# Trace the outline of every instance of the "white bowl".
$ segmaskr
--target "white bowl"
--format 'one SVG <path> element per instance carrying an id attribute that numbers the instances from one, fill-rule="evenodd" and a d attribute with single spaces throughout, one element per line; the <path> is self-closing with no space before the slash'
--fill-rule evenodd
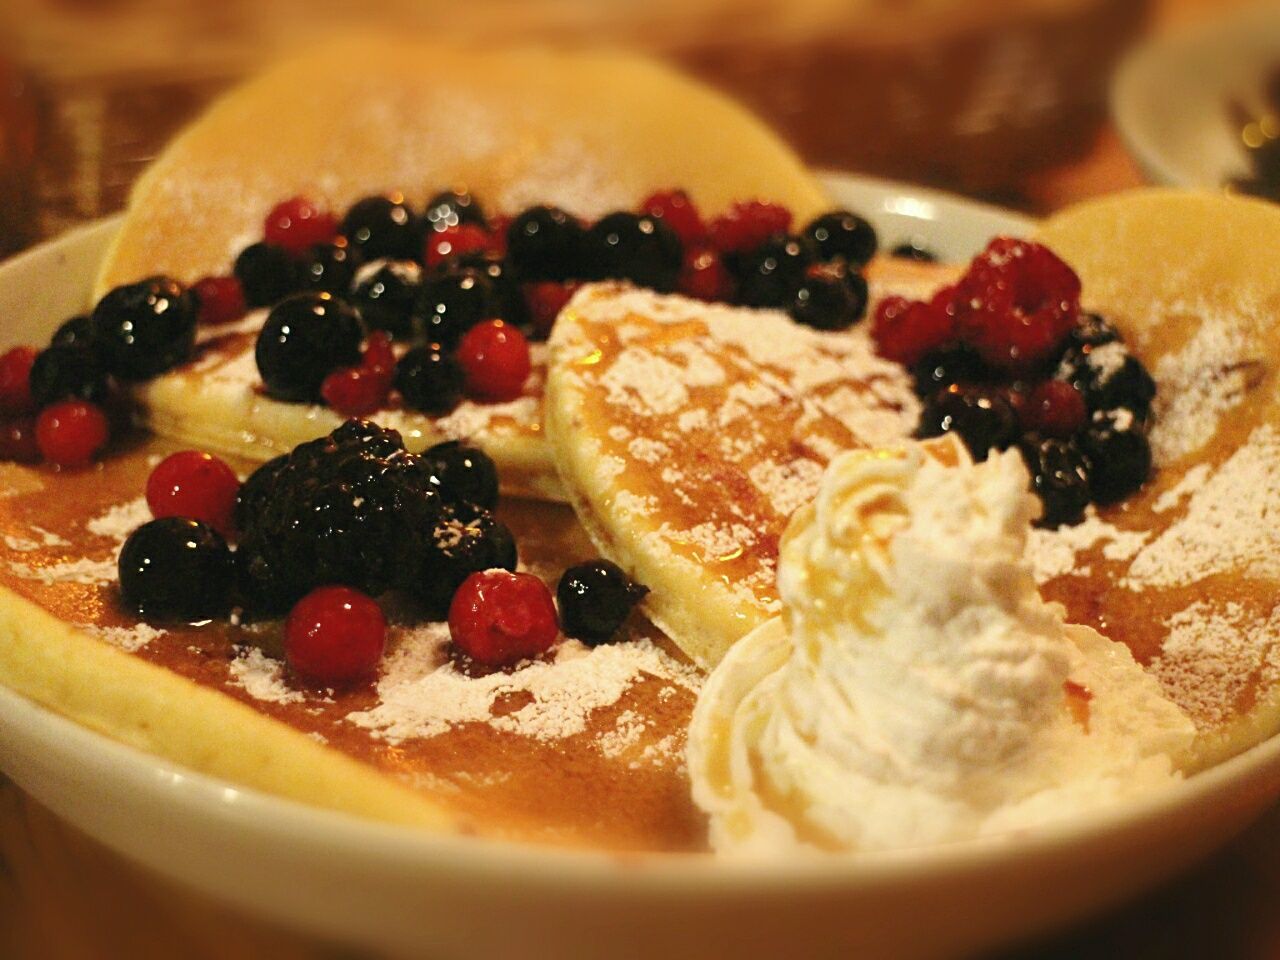
<path id="1" fill-rule="evenodd" d="M 1250 171 L 1245 151 L 1227 108 L 1232 98 L 1253 98 L 1265 74 L 1280 65 L 1280 8 L 1271 2 L 1146 42 L 1131 53 L 1116 72 L 1111 91 L 1112 113 L 1122 138 L 1149 178 L 1159 184 L 1216 189 L 1232 178 Z"/>
<path id="2" fill-rule="evenodd" d="M 1223 843 L 1280 795 L 1280 738 L 1188 781 L 1096 816 L 991 840 L 867 856 L 778 863 L 734 863 L 701 856 L 627 856 L 563 850 L 429 834 L 309 808 L 200 775 L 113 742 L 0 687 L 0 766 L 29 793 L 93 837 L 157 872 L 248 910 L 308 931 L 391 952 L 438 957 L 849 957 L 936 957 L 968 954 L 1079 918 L 1172 874 Z M 95 267 L 115 224 L 107 222 L 84 228 L 0 267 L 0 305 L 5 341 L 36 340 L 84 305 Z M 967 256 L 994 232 L 1027 233 L 1035 226 L 1023 218 L 921 190 L 831 176 L 827 182 L 839 203 L 869 213 L 888 241 L 914 232 L 950 259 Z"/>

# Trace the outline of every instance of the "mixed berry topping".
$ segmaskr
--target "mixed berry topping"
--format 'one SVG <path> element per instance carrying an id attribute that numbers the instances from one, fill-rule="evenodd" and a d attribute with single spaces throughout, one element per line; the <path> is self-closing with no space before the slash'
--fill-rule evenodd
<path id="1" fill-rule="evenodd" d="M 397 365 L 394 383 L 407 407 L 430 415 L 439 416 L 449 413 L 461 402 L 464 393 L 465 375 L 462 367 L 453 354 L 436 343 L 429 343 L 424 346 L 412 348 L 404 354 Z"/>
<path id="2" fill-rule="evenodd" d="M 268 243 L 282 248 L 294 255 L 302 254 L 310 247 L 331 242 L 337 231 L 337 221 L 333 215 L 308 199 L 298 196 L 277 204 L 266 217 L 264 225 L 264 240 Z"/>
<path id="3" fill-rule="evenodd" d="M 228 538 L 233 534 L 235 507 L 241 483 L 233 470 L 221 459 L 200 451 L 189 450 L 175 453 L 162 460 L 149 475 L 146 487 L 146 500 L 153 518 L 184 517 L 202 522 Z"/>
<path id="4" fill-rule="evenodd" d="M 578 220 L 559 208 L 548 206 L 534 206 L 514 218 L 507 231 L 507 258 L 513 269 L 524 282 L 544 280 L 564 281 L 581 274 L 582 270 L 585 231 Z"/>
<path id="5" fill-rule="evenodd" d="M 110 437 L 110 426 L 106 414 L 97 405 L 81 400 L 64 400 L 43 408 L 35 421 L 35 438 L 40 454 L 47 463 L 62 467 L 81 467 L 90 464 L 105 447 Z"/>
<path id="6" fill-rule="evenodd" d="M 680 236 L 663 218 L 617 211 L 604 217 L 592 226 L 586 236 L 586 253 L 589 260 L 588 271 L 593 277 L 604 279 L 621 279 L 662 292 L 674 291 L 683 263 L 683 251 Z"/>
<path id="7" fill-rule="evenodd" d="M 11 416 L 29 413 L 36 405 L 31 390 L 30 374 L 38 354 L 35 348 L 20 346 L 11 349 L 0 356 L 0 415 Z"/>
<path id="8" fill-rule="evenodd" d="M 633 608 L 648 592 L 647 588 L 634 582 L 614 563 L 602 559 L 576 565 L 566 570 L 559 581 L 556 595 L 564 634 L 593 646 L 611 640 L 629 616 Z"/>
<path id="9" fill-rule="evenodd" d="M 231 589 L 235 576 L 234 558 L 224 538 L 211 527 L 190 518 L 166 517 L 146 523 L 133 532 L 124 543 L 118 562 L 120 593 L 124 607 L 149 621 L 194 623 L 224 617 L 230 610 Z"/>
<path id="10" fill-rule="evenodd" d="M 499 496 L 499 478 L 496 466 L 489 456 L 477 448 L 458 441 L 446 441 L 428 448 L 420 455 L 430 486 L 448 503 L 464 502 L 486 509 L 496 508 Z"/>
<path id="11" fill-rule="evenodd" d="M 277 304 L 268 315 L 258 338 L 255 353 L 256 363 L 267 393 L 279 399 L 291 401 L 315 401 L 327 376 L 336 369 L 357 365 L 361 359 L 361 347 L 364 330 L 358 313 L 344 301 L 325 293 L 296 295 Z"/>
<path id="12" fill-rule="evenodd" d="M 494 667 L 510 666 L 542 654 L 553 645 L 559 634 L 556 609 L 550 591 L 541 579 L 526 573 L 514 573 L 503 570 L 488 570 L 472 574 L 460 585 L 449 608 L 448 620 L 451 638 L 456 648 L 478 664 Z"/>
<path id="13" fill-rule="evenodd" d="M 284 648 L 286 661 L 293 673 L 305 682 L 330 688 L 343 686 L 371 678 L 377 670 L 386 646 L 387 626 L 384 614 L 376 601 L 358 590 L 344 586 L 319 586 L 296 603 L 285 621 Z"/>
<path id="14" fill-rule="evenodd" d="M 93 346 L 110 374 L 122 380 L 133 381 L 149 379 L 167 371 L 187 359 L 194 349 L 199 307 L 194 296 L 178 282 L 166 277 L 154 277 L 143 281 L 115 288 L 102 298 L 92 312 Z"/>
<path id="15" fill-rule="evenodd" d="M 817 218 L 806 227 L 803 235 L 811 241 L 825 261 L 841 260 L 856 267 L 863 267 L 874 257 L 878 247 L 878 238 L 874 227 L 866 220 L 851 212 L 841 210 L 825 214 Z"/>
<path id="16" fill-rule="evenodd" d="M 199 324 L 203 326 L 215 326 L 238 320 L 245 314 L 247 307 L 244 291 L 239 280 L 232 276 L 207 276 L 193 284 L 191 291 L 197 303 L 197 315 Z"/>
<path id="17" fill-rule="evenodd" d="M 258 241 L 240 252 L 233 265 L 233 275 L 240 282 L 246 304 L 251 308 L 268 307 L 298 290 L 300 286 L 300 265 L 284 248 Z"/>
<path id="18" fill-rule="evenodd" d="M 363 259 L 370 260 L 382 258 L 411 260 L 420 255 L 421 228 L 417 217 L 401 195 L 373 196 L 357 201 L 347 212 L 338 230 Z"/>
<path id="19" fill-rule="evenodd" d="M 367 329 L 386 331 L 398 338 L 408 338 L 413 334 L 415 316 L 421 285 L 421 270 L 417 264 L 409 261 L 393 261 L 379 260 L 369 264 L 359 271 L 347 299 L 349 304 L 355 308 Z"/>
<path id="20" fill-rule="evenodd" d="M 531 359 L 529 343 L 519 329 L 499 319 L 482 322 L 474 326 L 464 335 L 457 348 L 456 355 L 463 372 L 467 393 L 482 400 L 498 402 L 512 400 L 520 396 L 531 369 Z"/>
<path id="21" fill-rule="evenodd" d="M 93 337 L 93 325 L 91 317 L 87 315 L 77 315 L 65 321 L 57 328 L 50 341 L 50 345 L 54 346 L 78 344 L 84 346 L 90 345 Z"/>

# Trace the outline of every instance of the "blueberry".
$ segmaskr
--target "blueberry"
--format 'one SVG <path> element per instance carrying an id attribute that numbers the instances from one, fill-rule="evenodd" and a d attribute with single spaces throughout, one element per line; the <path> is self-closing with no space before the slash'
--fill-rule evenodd
<path id="1" fill-rule="evenodd" d="M 76 344 L 84 346 L 91 346 L 94 335 L 94 328 L 91 318 L 86 315 L 79 315 L 69 319 L 59 326 L 52 336 L 50 343 L 53 346 L 71 345 Z"/>
<path id="2" fill-rule="evenodd" d="M 94 344 L 108 371 L 121 379 L 133 381 L 152 378 L 172 368 L 190 357 L 194 347 L 198 316 L 198 305 L 195 298 L 178 282 L 165 277 L 154 277 L 140 282 L 115 288 L 104 296 L 94 309 L 92 318 Z"/>
<path id="3" fill-rule="evenodd" d="M 1019 433 L 1016 415 L 1008 401 L 1001 396 L 983 391 L 952 387 L 936 394 L 925 402 L 915 437 L 922 439 L 935 437 L 955 431 L 966 444 L 975 461 L 984 461 L 991 449 L 1004 450 L 1018 440 Z"/>
<path id="4" fill-rule="evenodd" d="M 1145 419 L 1156 392 L 1155 383 L 1140 361 L 1131 355 L 1120 341 L 1116 340 L 1096 346 L 1069 347 L 1059 362 L 1055 377 L 1073 384 L 1085 398 L 1088 408 L 1093 411 L 1125 406 L 1138 413 Z"/>
<path id="5" fill-rule="evenodd" d="M 816 262 L 815 252 L 810 240 L 779 234 L 772 237 L 738 263 L 739 299 L 744 305 L 756 307 L 782 308 L 787 306 L 794 292 L 805 278 L 808 268 Z"/>
<path id="6" fill-rule="evenodd" d="M 1101 505 L 1119 502 L 1138 490 L 1148 479 L 1152 465 L 1152 454 L 1139 417 L 1129 410 L 1122 409 L 1095 412 L 1081 439 L 1081 448 L 1093 467 L 1090 476 L 1090 489 L 1093 500 Z"/>
<path id="7" fill-rule="evenodd" d="M 876 252 L 878 244 L 876 232 L 868 221 L 848 211 L 838 210 L 820 216 L 810 223 L 803 235 L 813 243 L 821 260 L 825 261 L 842 260 L 855 267 L 861 267 L 870 261 Z"/>
<path id="8" fill-rule="evenodd" d="M 169 517 L 148 522 L 137 529 L 126 540 L 118 560 L 119 583 L 122 602 L 132 612 L 148 620 L 195 623 L 224 616 L 230 609 L 235 570 L 233 556 L 222 536 L 205 524 L 185 518 Z"/>
<path id="9" fill-rule="evenodd" d="M 1070 440 L 1029 438 L 1018 445 L 1031 476 L 1032 489 L 1042 502 L 1042 515 L 1036 526 L 1053 529 L 1066 524 L 1074 524 L 1080 521 L 1091 497 L 1090 486 L 1091 465 L 1077 445 Z"/>
<path id="10" fill-rule="evenodd" d="M 447 441 L 429 448 L 421 454 L 421 461 L 430 478 L 430 485 L 446 503 L 469 503 L 487 509 L 496 507 L 499 496 L 499 481 L 497 468 L 492 459 L 481 450 L 457 441 Z"/>
<path id="11" fill-rule="evenodd" d="M 796 288 L 787 309 L 794 320 L 807 326 L 824 331 L 837 331 L 847 329 L 863 317 L 867 306 L 868 290 L 866 281 L 861 275 L 826 271 L 806 276 Z"/>
<path id="12" fill-rule="evenodd" d="M 313 245 L 296 265 L 298 285 L 301 290 L 326 292 L 341 296 L 346 295 L 350 289 L 361 262 L 358 254 L 353 250 L 344 238 L 338 238 L 334 243 Z"/>
<path id="13" fill-rule="evenodd" d="M 399 195 L 389 196 L 370 196 L 356 202 L 347 212 L 338 230 L 365 261 L 382 258 L 410 260 L 420 258 L 422 233 L 418 219 Z"/>
<path id="14" fill-rule="evenodd" d="M 518 326 L 528 324 L 528 308 L 521 286 L 504 260 L 483 253 L 475 252 L 456 258 L 446 272 L 457 272 L 469 269 L 477 271 L 488 279 L 493 289 L 497 305 L 496 316 Z"/>
<path id="15" fill-rule="evenodd" d="M 1096 314 L 1083 314 L 1077 324 L 1070 332 L 1068 336 L 1068 343 L 1073 346 L 1080 347 L 1096 347 L 1118 341 L 1122 339 L 1117 329 L 1102 317 Z"/>
<path id="16" fill-rule="evenodd" d="M 992 373 L 977 353 L 968 345 L 959 344 L 930 352 L 913 367 L 912 372 L 917 395 L 923 397 L 932 396 L 940 390 L 959 385 L 982 383 L 991 379 Z"/>
<path id="17" fill-rule="evenodd" d="M 58 401 L 73 398 L 99 403 L 106 399 L 108 392 L 108 377 L 105 367 L 95 351 L 82 343 L 68 343 L 51 346 L 38 354 L 32 366 L 29 377 L 30 389 L 36 405 L 42 408 Z"/>
<path id="18" fill-rule="evenodd" d="M 592 277 L 604 279 L 621 279 L 662 292 L 675 290 L 683 260 L 682 243 L 674 230 L 660 218 L 626 212 L 615 212 L 604 217 L 592 226 L 587 235 L 586 246 Z"/>
<path id="19" fill-rule="evenodd" d="M 632 609 L 648 592 L 647 588 L 632 581 L 617 565 L 605 560 L 595 560 L 567 568 L 557 585 L 557 601 L 563 633 L 593 646 L 610 640 L 629 616 Z"/>
<path id="20" fill-rule="evenodd" d="M 462 504 L 444 506 L 435 524 L 422 531 L 416 546 L 401 562 L 398 586 L 421 604 L 427 615 L 433 619 L 445 619 L 455 591 L 470 574 L 494 568 L 515 571 L 518 560 L 516 545 L 510 530 L 488 511 Z"/>
<path id="21" fill-rule="evenodd" d="M 580 276 L 583 270 L 583 248 L 585 233 L 580 223 L 565 211 L 549 206 L 535 206 L 524 211 L 515 218 L 508 229 L 508 261 L 521 281 L 555 280 L 560 281 Z"/>
<path id="22" fill-rule="evenodd" d="M 917 240 L 913 239 L 898 244 L 890 250 L 890 255 L 895 258 L 927 263 L 937 262 L 938 256 L 930 249 Z"/>
<path id="23" fill-rule="evenodd" d="M 464 374 L 456 359 L 438 344 L 433 343 L 409 350 L 399 361 L 396 368 L 395 383 L 406 405 L 415 410 L 441 417 L 456 408 L 463 396 Z"/>
<path id="24" fill-rule="evenodd" d="M 233 269 L 234 276 L 240 281 L 247 305 L 251 308 L 268 307 L 297 291 L 299 284 L 297 264 L 287 251 L 280 247 L 260 242 L 247 247 L 237 256 Z"/>
<path id="25" fill-rule="evenodd" d="M 421 268 L 411 261 L 375 261 L 362 268 L 348 298 L 351 305 L 357 309 L 367 329 L 385 330 L 401 340 L 413 335 L 420 288 Z"/>
<path id="26" fill-rule="evenodd" d="M 268 394 L 285 401 L 310 401 L 316 399 L 325 376 L 339 368 L 357 365 L 360 361 L 363 332 L 358 314 L 343 301 L 325 293 L 296 295 L 281 302 L 271 310 L 257 340 L 255 354 L 257 365 Z"/>
<path id="27" fill-rule="evenodd" d="M 447 348 L 453 347 L 470 328 L 482 320 L 499 317 L 502 307 L 492 282 L 486 274 L 473 267 L 467 267 L 431 277 L 422 286 L 417 311 L 423 322 L 423 331 L 427 340 L 438 343 Z"/>
<path id="28" fill-rule="evenodd" d="M 486 218 L 481 206 L 470 193 L 463 191 L 444 191 L 431 198 L 426 205 L 423 219 L 426 229 L 438 232 L 459 224 L 468 223 L 482 226 L 486 225 Z"/>

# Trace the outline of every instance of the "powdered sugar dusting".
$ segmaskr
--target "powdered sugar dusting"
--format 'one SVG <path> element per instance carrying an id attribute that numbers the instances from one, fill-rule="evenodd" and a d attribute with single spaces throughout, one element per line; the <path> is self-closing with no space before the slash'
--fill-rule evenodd
<path id="1" fill-rule="evenodd" d="M 18 578 L 39 582 L 48 585 L 60 583 L 70 583 L 88 585 L 104 584 L 113 581 L 117 574 L 117 561 L 113 558 L 105 560 L 82 559 L 49 564 L 29 564 L 13 562 L 9 564 L 10 569 Z"/>
<path id="2" fill-rule="evenodd" d="M 1042 584 L 1061 576 L 1071 575 L 1086 576 L 1091 572 L 1088 567 L 1077 567 L 1077 555 L 1101 544 L 1104 558 L 1123 562 L 1135 556 L 1149 537 L 1148 533 L 1140 531 L 1124 531 L 1101 519 L 1091 506 L 1082 522 L 1073 526 L 1064 526 L 1050 530 L 1034 528 L 1029 539 L 1028 550 L 1036 583 Z"/>
<path id="3" fill-rule="evenodd" d="M 163 631 L 143 622 L 130 627 L 113 627 L 88 624 L 79 628 L 98 636 L 109 643 L 127 652 L 133 653 L 146 647 L 154 640 L 164 635 Z"/>
<path id="4" fill-rule="evenodd" d="M 265 655 L 260 648 L 253 646 L 237 646 L 236 651 L 237 655 L 228 665 L 231 681 L 259 701 L 283 704 L 301 702 L 306 699 L 302 692 L 290 686 L 285 678 L 282 663 Z"/>
<path id="5" fill-rule="evenodd" d="M 151 519 L 151 514 L 145 497 L 139 497 L 133 500 L 113 506 L 101 514 L 89 520 L 86 524 L 86 529 L 96 536 L 122 541 L 137 528 Z"/>

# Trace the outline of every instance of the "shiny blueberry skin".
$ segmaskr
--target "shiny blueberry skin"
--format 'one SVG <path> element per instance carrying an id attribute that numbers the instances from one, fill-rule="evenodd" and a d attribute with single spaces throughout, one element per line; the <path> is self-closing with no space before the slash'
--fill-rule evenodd
<path id="1" fill-rule="evenodd" d="M 499 480 L 497 468 L 492 459 L 478 448 L 456 441 L 446 441 L 425 450 L 421 455 L 421 461 L 429 476 L 431 487 L 436 490 L 446 503 L 469 503 L 487 509 L 496 507 L 499 497 Z"/>
<path id="2" fill-rule="evenodd" d="M 1053 529 L 1066 524 L 1074 524 L 1083 519 L 1083 513 L 1091 498 L 1090 481 L 1091 465 L 1088 459 L 1073 441 L 1053 438 L 1045 439 L 1028 438 L 1019 444 L 1019 450 L 1030 473 L 1032 490 L 1042 502 L 1042 515 L 1036 526 Z"/>
<path id="3" fill-rule="evenodd" d="M 413 335 L 420 291 L 420 270 L 415 263 L 404 261 L 387 261 L 377 268 L 371 263 L 351 289 L 348 301 L 359 313 L 367 329 L 387 331 L 399 340 Z"/>
<path id="4" fill-rule="evenodd" d="M 172 517 L 150 521 L 135 530 L 124 543 L 118 562 L 120 594 L 124 607 L 149 621 L 196 623 L 224 616 L 230 610 L 235 571 L 233 555 L 221 535 L 207 525 L 185 518 Z"/>
<path id="5" fill-rule="evenodd" d="M 856 268 L 862 267 L 872 259 L 878 247 L 878 240 L 875 230 L 867 220 L 849 211 L 837 210 L 820 216 L 811 222 L 804 232 L 804 236 L 813 243 L 821 260 L 825 262 L 841 260 Z"/>
<path id="6" fill-rule="evenodd" d="M 954 431 L 964 441 L 975 461 L 985 461 L 991 449 L 1004 450 L 1018 440 L 1019 432 L 1016 414 L 1007 400 L 1000 396 L 977 390 L 953 388 L 939 392 L 925 401 L 915 437 L 922 439 L 940 436 Z"/>
<path id="7" fill-rule="evenodd" d="M 462 401 L 465 379 L 463 370 L 450 352 L 435 342 L 409 350 L 399 361 L 396 368 L 395 383 L 406 405 L 415 410 L 432 415 L 440 416 L 451 412 Z"/>
<path id="8" fill-rule="evenodd" d="M 803 281 L 809 268 L 817 261 L 812 243 L 804 238 L 778 234 L 772 237 L 738 263 L 738 299 L 746 306 L 769 308 L 785 308 L 796 290 Z"/>
<path id="9" fill-rule="evenodd" d="M 198 316 L 198 304 L 195 297 L 176 281 L 165 277 L 154 277 L 143 281 L 115 288 L 100 300 L 92 314 L 94 347 L 102 358 L 109 372 L 122 380 L 137 381 L 155 377 L 188 359 L 194 348 Z"/>
<path id="10" fill-rule="evenodd" d="M 602 218 L 591 227 L 587 234 L 586 247 L 592 277 L 603 279 L 620 279 L 661 292 L 669 292 L 675 289 L 683 260 L 682 243 L 673 229 L 660 218 L 626 212 L 615 212 Z"/>
<path id="11" fill-rule="evenodd" d="M 806 276 L 796 288 L 787 309 L 792 318 L 802 324 L 822 331 L 839 331 L 849 328 L 865 315 L 868 297 L 868 288 L 865 279 L 857 273 L 847 275 L 834 272 L 823 272 Z"/>
<path id="12" fill-rule="evenodd" d="M 583 252 L 585 232 L 577 219 L 559 208 L 547 206 L 535 206 L 524 211 L 515 218 L 508 229 L 508 260 L 521 282 L 548 280 L 560 281 L 581 276 L 584 269 Z"/>
<path id="13" fill-rule="evenodd" d="M 648 592 L 647 588 L 632 581 L 617 565 L 605 560 L 594 560 L 567 568 L 557 585 L 557 601 L 563 632 L 592 646 L 606 642 L 613 638 L 630 614 L 632 609 Z"/>
<path id="14" fill-rule="evenodd" d="M 276 305 L 270 312 L 258 338 L 255 351 L 257 365 L 268 394 L 281 400 L 298 402 L 315 400 L 325 377 L 336 369 L 360 363 L 363 329 L 357 313 L 345 302 L 328 294 L 297 294 Z"/>
<path id="15" fill-rule="evenodd" d="M 251 308 L 269 307 L 299 289 L 298 265 L 286 250 L 262 241 L 246 247 L 237 257 L 233 269 L 234 276 L 240 281 L 247 306 Z"/>
<path id="16" fill-rule="evenodd" d="M 960 344 L 929 353 L 914 366 L 912 372 L 917 395 L 921 397 L 932 396 L 940 390 L 959 384 L 971 384 L 984 382 L 992 377 L 992 372 L 974 350 L 966 345 Z"/>
<path id="17" fill-rule="evenodd" d="M 348 210 L 339 228 L 341 234 L 365 261 L 381 258 L 410 260 L 420 256 L 422 232 L 418 219 L 401 197 L 371 196 L 358 201 Z"/>
<path id="18" fill-rule="evenodd" d="M 1093 500 L 1100 505 L 1112 504 L 1125 499 L 1142 487 L 1150 475 L 1152 464 L 1151 449 L 1140 418 L 1128 409 L 1117 409 L 1096 412 L 1081 437 L 1080 447 L 1091 464 L 1090 487 Z"/>
<path id="19" fill-rule="evenodd" d="M 92 343 L 94 336 L 94 328 L 91 317 L 87 315 L 79 315 L 69 319 L 60 325 L 51 337 L 50 345 L 56 346 L 77 344 L 87 346 Z"/>
<path id="20" fill-rule="evenodd" d="M 430 277 L 422 284 L 417 310 L 421 320 L 425 339 L 452 348 L 471 327 L 483 320 L 496 318 L 502 316 L 502 305 L 491 279 L 482 271 L 473 267 L 467 267 Z"/>
<path id="21" fill-rule="evenodd" d="M 38 354 L 31 368 L 29 379 L 31 393 L 37 407 L 41 408 L 65 399 L 80 399 L 95 403 L 102 403 L 108 395 L 108 374 L 97 352 L 82 342 L 52 345 Z"/>
<path id="22" fill-rule="evenodd" d="M 431 198 L 426 204 L 422 220 L 426 229 L 438 232 L 465 223 L 486 226 L 486 217 L 482 207 L 470 193 L 463 191 L 444 191 Z"/>
<path id="23" fill-rule="evenodd" d="M 312 246 L 296 265 L 298 286 L 300 290 L 326 292 L 344 297 L 350 289 L 361 262 L 359 254 L 351 248 L 344 238 L 338 238 L 337 242 Z"/>

